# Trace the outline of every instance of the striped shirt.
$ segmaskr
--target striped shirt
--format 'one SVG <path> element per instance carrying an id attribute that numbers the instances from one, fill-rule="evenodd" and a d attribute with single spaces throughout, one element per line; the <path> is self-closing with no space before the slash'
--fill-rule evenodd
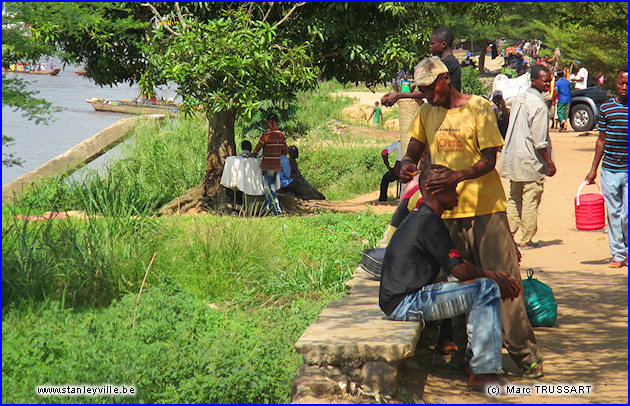
<path id="1" fill-rule="evenodd" d="M 281 156 L 288 153 L 286 142 L 286 138 L 283 132 L 279 130 L 270 130 L 272 131 L 267 131 L 261 136 L 260 140 L 254 150 L 253 153 L 257 154 L 262 147 L 263 153 L 262 163 L 261 166 L 261 170 L 270 170 L 279 172 L 281 168 Z"/>
<path id="2" fill-rule="evenodd" d="M 602 168 L 612 172 L 626 172 L 628 168 L 628 106 L 621 104 L 614 99 L 616 98 L 612 98 L 601 105 L 597 125 L 597 130 L 605 133 L 605 138 L 604 153 L 602 161 Z"/>

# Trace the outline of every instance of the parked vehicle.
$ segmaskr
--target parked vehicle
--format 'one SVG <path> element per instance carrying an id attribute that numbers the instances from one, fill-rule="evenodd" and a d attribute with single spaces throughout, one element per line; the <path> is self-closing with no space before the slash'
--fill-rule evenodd
<path id="1" fill-rule="evenodd" d="M 595 128 L 597 117 L 599 113 L 599 108 L 603 102 L 609 99 L 610 95 L 598 85 L 584 89 L 574 90 L 571 93 L 571 102 L 569 108 L 569 115 L 570 123 L 574 131 L 581 132 L 589 131 Z"/>

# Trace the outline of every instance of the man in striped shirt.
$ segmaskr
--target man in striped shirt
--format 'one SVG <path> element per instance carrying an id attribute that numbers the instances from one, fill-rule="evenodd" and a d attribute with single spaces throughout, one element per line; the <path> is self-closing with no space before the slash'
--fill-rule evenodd
<path id="1" fill-rule="evenodd" d="M 628 71 L 626 66 L 619 70 L 616 83 L 617 95 L 601 105 L 597 126 L 599 136 L 596 142 L 595 154 L 590 171 L 584 179 L 593 185 L 599 164 L 602 160 L 601 177 L 602 190 L 607 207 L 609 245 L 612 258 L 608 267 L 617 268 L 627 265 L 628 238 L 627 234 L 628 218 L 628 116 Z"/>
<path id="2" fill-rule="evenodd" d="M 267 131 L 261 137 L 253 152 L 255 156 L 262 148 L 263 152 L 261 167 L 263 173 L 266 204 L 266 209 L 273 211 L 276 216 L 282 214 L 276 191 L 275 180 L 281 168 L 281 156 L 288 153 L 285 134 L 278 129 L 278 117 L 274 114 L 270 114 L 267 119 Z"/>

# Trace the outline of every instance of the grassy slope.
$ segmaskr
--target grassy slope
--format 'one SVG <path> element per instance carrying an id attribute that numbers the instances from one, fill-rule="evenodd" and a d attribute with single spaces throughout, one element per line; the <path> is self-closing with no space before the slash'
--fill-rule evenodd
<path id="1" fill-rule="evenodd" d="M 139 390 L 138 397 L 114 399 L 118 402 L 288 402 L 291 382 L 301 362 L 292 344 L 329 301 L 341 295 L 364 246 L 359 241 L 364 238 L 375 244 L 390 217 L 371 214 L 323 214 L 315 216 L 282 218 L 186 217 L 148 218 L 159 206 L 201 181 L 205 143 L 204 122 L 178 119 L 158 127 L 138 129 L 136 145 L 128 148 L 127 157 L 113 165 L 103 177 L 93 174 L 70 186 L 61 179 L 43 184 L 15 206 L 3 209 L 3 402 L 111 402 L 113 398 L 42 398 L 35 395 L 34 386 L 45 384 L 134 384 Z M 379 151 L 337 144 L 326 148 L 303 148 L 301 158 L 302 172 L 329 196 L 349 196 L 373 190 L 381 173 Z M 87 220 L 56 220 L 44 222 L 24 222 L 13 217 L 18 213 L 31 214 L 63 209 L 78 209 L 106 216 Z M 139 307 L 137 328 L 131 328 L 138 289 L 150 258 L 158 253 Z M 343 101 L 309 126 L 330 137 L 322 120 L 344 106 Z M 302 96 L 305 110 L 310 104 L 334 103 L 320 94 Z"/>

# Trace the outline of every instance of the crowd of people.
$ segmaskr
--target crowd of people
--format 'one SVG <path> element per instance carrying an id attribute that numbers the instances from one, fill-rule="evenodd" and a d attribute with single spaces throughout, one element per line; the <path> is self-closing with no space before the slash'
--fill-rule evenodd
<path id="1" fill-rule="evenodd" d="M 439 29 L 431 39 L 431 52 L 443 59 L 426 58 L 415 67 L 413 78 L 415 91 L 387 93 L 380 101 L 388 107 L 403 98 L 424 99 L 408 131 L 411 139 L 402 159 L 396 178 L 408 183 L 381 243 L 386 247 L 380 279 L 379 305 L 388 318 L 395 320 L 420 321 L 443 320 L 437 348 L 443 349 L 454 341 L 451 363 L 467 373 L 469 389 L 477 390 L 491 382 L 501 383 L 501 342 L 527 379 L 543 376 L 543 366 L 534 332 L 526 314 L 519 266 L 521 251 L 540 247 L 533 239 L 537 231 L 537 213 L 544 189 L 544 180 L 556 174 L 551 142 L 549 104 L 544 96 L 551 92 L 554 67 L 540 62 L 530 67 L 531 87 L 517 97 L 509 110 L 499 91 L 492 95 L 492 103 L 481 97 L 461 93 L 445 60 L 453 35 L 438 37 L 448 29 Z M 602 105 L 597 122 L 598 135 L 592 166 L 584 180 L 593 184 L 601 162 L 601 182 L 607 208 L 611 267 L 627 267 L 627 73 L 625 66 L 617 73 L 617 95 Z M 558 71 L 553 90 L 560 128 L 566 130 L 566 113 L 570 95 L 570 83 L 585 85 L 587 78 L 581 66 L 574 77 L 567 79 Z M 509 179 L 510 189 L 506 197 L 499 177 Z M 394 177 L 389 169 L 380 185 Z M 531 44 L 527 52 L 535 54 L 537 44 Z M 514 241 L 519 229 L 521 233 L 519 244 Z M 383 151 L 384 160 L 390 152 L 390 146 Z M 440 268 L 446 273 L 440 278 Z"/>
<path id="2" fill-rule="evenodd" d="M 278 193 L 286 194 L 304 200 L 324 200 L 325 196 L 309 183 L 300 172 L 297 161 L 299 157 L 299 151 L 297 146 L 287 146 L 285 134 L 278 127 L 278 118 L 276 114 L 269 114 L 267 118 L 267 129 L 261 136 L 255 148 L 252 149 L 252 143 L 248 140 L 243 140 L 241 144 L 241 152 L 237 155 L 243 158 L 258 158 L 258 154 L 262 153 L 260 168 L 262 174 L 265 203 L 263 209 L 264 213 L 271 213 L 275 215 L 283 214 L 278 197 Z M 235 191 L 231 189 L 226 189 L 226 193 L 241 205 L 243 200 L 241 191 Z M 280 188 L 276 188 L 277 179 L 279 180 Z"/>
<path id="3" fill-rule="evenodd" d="M 44 63 L 39 63 L 33 62 L 27 63 L 20 61 L 16 63 L 9 64 L 9 70 L 13 72 L 28 72 L 33 71 L 37 72 L 41 71 L 54 70 L 54 64 L 52 58 L 49 62 L 48 66 Z"/>

